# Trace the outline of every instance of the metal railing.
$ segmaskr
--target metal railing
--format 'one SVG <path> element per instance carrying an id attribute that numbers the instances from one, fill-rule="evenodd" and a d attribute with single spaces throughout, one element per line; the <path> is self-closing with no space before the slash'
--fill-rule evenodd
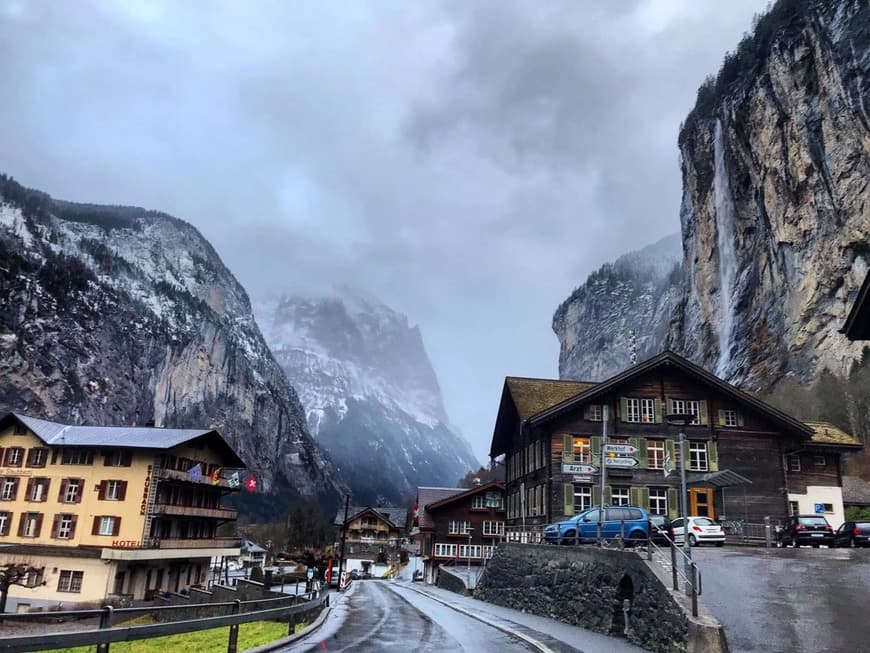
<path id="1" fill-rule="evenodd" d="M 111 643 L 138 640 L 229 626 L 227 653 L 237 653 L 238 624 L 268 620 L 288 620 L 288 634 L 293 634 L 299 618 L 307 614 L 319 613 L 328 603 L 328 593 L 311 593 L 259 600 L 142 607 L 115 609 L 108 605 L 98 610 L 62 611 L 2 614 L 2 621 L 31 622 L 60 622 L 70 619 L 99 619 L 98 629 L 93 629 L 0 638 L 0 652 L 23 653 L 81 646 L 96 646 L 97 653 L 109 653 Z M 136 626 L 112 626 L 122 617 L 127 619 L 144 614 L 170 614 L 186 610 L 213 610 L 222 614 L 199 618 Z"/>
<path id="2" fill-rule="evenodd" d="M 663 547 L 659 547 L 650 539 L 647 544 L 647 559 L 651 561 L 657 555 L 670 564 L 673 588 L 674 592 L 680 590 L 680 577 L 685 583 L 685 591 L 691 598 L 692 616 L 698 617 L 698 598 L 702 593 L 702 574 L 695 561 L 688 556 L 668 535 L 661 533 L 667 542 L 668 553 L 664 552 Z M 680 571 L 678 562 L 682 562 L 683 571 Z"/>
<path id="3" fill-rule="evenodd" d="M 772 524 L 770 517 L 765 517 L 763 523 L 750 523 L 743 520 L 726 520 L 722 521 L 722 527 L 729 541 L 733 543 L 754 544 L 764 545 L 768 547 L 775 546 L 777 529 L 781 526 Z"/>

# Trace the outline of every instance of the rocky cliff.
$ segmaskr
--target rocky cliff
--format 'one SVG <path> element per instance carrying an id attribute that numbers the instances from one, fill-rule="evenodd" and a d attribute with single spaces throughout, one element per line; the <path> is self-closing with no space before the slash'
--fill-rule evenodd
<path id="1" fill-rule="evenodd" d="M 0 175 L 0 375 L 0 408 L 63 421 L 109 425 L 144 424 L 153 420 L 157 426 L 215 427 L 231 442 L 268 493 L 321 499 L 333 504 L 340 490 L 332 464 L 324 457 L 308 433 L 299 400 L 269 350 L 255 322 L 246 293 L 207 242 L 192 226 L 169 216 L 136 208 L 62 203 Z"/>
<path id="2" fill-rule="evenodd" d="M 680 214 L 683 257 L 672 310 L 667 312 L 667 301 L 641 303 L 640 315 L 629 312 L 632 322 L 641 324 L 650 337 L 645 350 L 673 349 L 732 382 L 761 393 L 788 376 L 804 383 L 818 379 L 825 369 L 844 377 L 861 357 L 862 345 L 849 343 L 839 332 L 870 264 L 870 120 L 868 102 L 870 58 L 870 11 L 867 0 L 779 0 L 726 59 L 720 72 L 699 89 L 697 103 L 686 118 L 679 135 L 684 195 Z M 593 364 L 598 346 L 619 348 L 603 357 L 616 360 L 626 348 L 624 338 L 597 337 L 613 327 L 595 308 L 607 302 L 587 290 L 557 311 L 553 325 L 563 345 L 560 368 L 565 376 L 594 378 L 600 375 Z M 573 327 L 571 315 L 581 318 Z"/>
<path id="3" fill-rule="evenodd" d="M 480 467 L 467 442 L 448 423 L 437 379 L 425 350 L 419 327 L 409 326 L 407 318 L 372 298 L 344 289 L 334 297 L 309 298 L 294 296 L 256 306 L 256 312 L 269 344 L 291 383 L 298 390 L 312 433 L 334 461 L 353 492 L 355 502 L 401 505 L 413 497 L 418 485 L 454 486 L 468 471 Z"/>

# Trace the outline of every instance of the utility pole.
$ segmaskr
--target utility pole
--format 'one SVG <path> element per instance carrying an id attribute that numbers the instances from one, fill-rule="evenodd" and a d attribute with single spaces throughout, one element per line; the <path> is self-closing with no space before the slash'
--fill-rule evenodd
<path id="1" fill-rule="evenodd" d="M 602 436 L 601 447 L 599 453 L 600 475 L 601 480 L 600 485 L 600 504 L 598 508 L 597 537 L 597 544 L 601 546 L 601 534 L 603 515 L 606 477 L 606 466 L 605 447 L 607 440 L 608 404 L 605 402 L 602 407 Z"/>
<path id="2" fill-rule="evenodd" d="M 338 574 L 338 583 L 339 591 L 341 588 L 341 583 L 345 554 L 346 532 L 346 527 L 348 518 L 349 502 L 349 494 L 346 498 L 343 523 L 342 524 L 341 545 Z"/>

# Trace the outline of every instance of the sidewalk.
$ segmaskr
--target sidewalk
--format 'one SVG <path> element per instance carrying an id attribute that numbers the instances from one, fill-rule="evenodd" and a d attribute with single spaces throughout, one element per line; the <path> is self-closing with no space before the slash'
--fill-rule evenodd
<path id="1" fill-rule="evenodd" d="M 561 651 L 566 653 L 570 651 L 582 651 L 582 653 L 639 653 L 645 650 L 620 638 L 612 637 L 590 631 L 547 618 L 488 603 L 426 584 L 395 581 L 395 585 L 400 588 L 415 591 L 454 609 L 493 625 L 518 633 L 539 642 L 544 648 L 539 650 Z"/>

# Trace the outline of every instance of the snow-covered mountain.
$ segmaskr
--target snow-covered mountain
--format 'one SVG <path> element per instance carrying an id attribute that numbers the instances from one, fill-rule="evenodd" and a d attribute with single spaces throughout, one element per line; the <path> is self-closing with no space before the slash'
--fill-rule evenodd
<path id="1" fill-rule="evenodd" d="M 269 345 L 304 405 L 310 431 L 331 456 L 358 502 L 401 502 L 412 496 L 417 485 L 453 485 L 468 471 L 479 466 L 467 442 L 448 423 L 438 382 L 424 347 L 419 328 L 408 324 L 407 317 L 361 293 L 344 289 L 332 297 L 310 298 L 295 296 L 256 305 L 255 311 Z"/>
<path id="2" fill-rule="evenodd" d="M 158 426 L 217 428 L 239 452 L 268 494 L 251 495 L 267 501 L 305 496 L 333 506 L 344 492 L 332 465 L 309 435 L 298 398 L 268 348 L 254 320 L 248 296 L 208 242 L 191 225 L 167 215 L 138 208 L 66 203 L 26 188 L 0 174 L 0 348 L 0 411 L 13 410 L 44 418 L 101 425 L 143 425 L 152 420 Z"/>

